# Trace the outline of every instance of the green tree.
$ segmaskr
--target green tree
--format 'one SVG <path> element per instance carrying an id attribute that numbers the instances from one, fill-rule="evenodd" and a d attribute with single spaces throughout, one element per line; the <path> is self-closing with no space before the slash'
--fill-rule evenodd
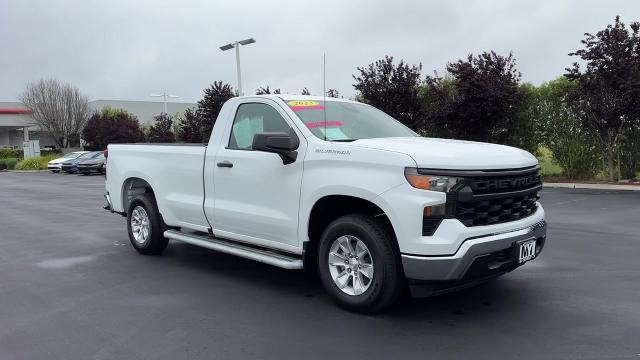
<path id="1" fill-rule="evenodd" d="M 202 139 L 208 139 L 211 133 L 218 115 L 224 103 L 235 96 L 237 96 L 235 92 L 231 86 L 220 81 L 215 81 L 212 85 L 204 90 L 204 96 L 198 103 L 198 107 L 196 111 L 197 116 L 201 118 L 202 124 Z"/>
<path id="2" fill-rule="evenodd" d="M 198 112 L 188 108 L 181 117 L 178 123 L 178 140 L 189 143 L 204 143 L 209 136 L 204 134 L 205 123 L 202 117 L 198 115 Z"/>
<path id="3" fill-rule="evenodd" d="M 99 112 L 95 112 L 89 119 L 83 130 L 82 136 L 86 143 L 85 150 L 101 150 L 106 149 L 107 145 L 113 143 L 132 143 L 144 141 L 144 134 L 136 117 L 121 109 L 116 109 L 109 107 L 105 107 Z"/>
<path id="4" fill-rule="evenodd" d="M 280 94 L 281 92 L 279 88 L 272 91 L 270 89 L 268 85 L 265 87 L 261 87 L 256 90 L 256 95 L 261 95 L 276 94 Z"/>
<path id="5" fill-rule="evenodd" d="M 449 113 L 457 95 L 456 80 L 447 75 L 435 81 L 426 82 L 420 89 L 419 96 L 425 121 L 422 127 L 419 131 L 423 136 L 446 137 L 451 137 L 454 132 L 452 125 L 449 121 Z"/>
<path id="6" fill-rule="evenodd" d="M 519 85 L 518 90 L 522 98 L 514 116 L 514 122 L 509 134 L 508 144 L 520 148 L 524 149 L 534 154 L 541 143 L 541 132 L 535 120 L 537 115 L 537 110 L 536 106 L 538 98 L 538 89 L 532 83 L 524 83 Z"/>
<path id="7" fill-rule="evenodd" d="M 393 61 L 393 57 L 385 56 L 385 58 L 370 64 L 366 67 L 357 67 L 358 74 L 352 76 L 355 81 L 353 86 L 359 93 L 358 99 L 383 111 L 414 130 L 423 127 L 421 112 L 421 107 L 418 95 L 420 89 L 422 64 L 416 65 L 410 65 L 401 60 L 396 66 Z"/>
<path id="8" fill-rule="evenodd" d="M 565 176 L 572 179 L 587 179 L 593 176 L 598 166 L 599 157 L 598 150 L 594 143 L 593 139 L 573 113 L 571 109 L 566 102 L 567 97 L 574 91 L 578 84 L 562 76 L 557 79 L 541 85 L 536 89 L 535 100 L 530 113 L 532 121 L 536 129 L 536 135 L 551 151 L 556 162 L 562 167 Z"/>
<path id="9" fill-rule="evenodd" d="M 340 97 L 339 92 L 338 90 L 334 89 L 328 89 L 326 95 L 328 97 L 334 98 L 338 98 Z"/>
<path id="10" fill-rule="evenodd" d="M 516 67 L 515 59 L 511 53 L 507 56 L 501 56 L 492 51 L 483 53 L 477 56 L 469 55 L 466 59 L 447 64 L 445 77 L 437 75 L 426 77 L 423 102 L 429 128 L 442 136 L 468 140 L 501 143 L 509 143 L 511 134 L 516 124 L 517 113 L 523 99 L 519 86 L 521 76 Z"/>
<path id="11" fill-rule="evenodd" d="M 175 142 L 175 135 L 172 130 L 173 128 L 173 117 L 165 113 L 162 113 L 154 117 L 154 124 L 150 126 L 148 132 L 147 141 L 154 143 L 171 143 Z"/>
<path id="12" fill-rule="evenodd" d="M 593 136 L 604 150 L 607 166 L 609 180 L 614 181 L 616 151 L 626 129 L 638 123 L 640 116 L 640 39 L 639 35 L 640 23 L 634 21 L 628 30 L 618 15 L 613 25 L 608 26 L 594 35 L 587 33 L 581 42 L 585 47 L 569 54 L 578 57 L 586 64 L 584 70 L 576 61 L 571 68 L 566 69 L 568 78 L 578 83 L 577 89 L 570 94 L 569 103 L 575 115 Z"/>
<path id="13" fill-rule="evenodd" d="M 640 180 L 640 124 L 633 124 L 623 131 L 621 142 L 619 146 L 618 156 L 619 172 L 621 177 L 627 179 L 636 177 Z"/>

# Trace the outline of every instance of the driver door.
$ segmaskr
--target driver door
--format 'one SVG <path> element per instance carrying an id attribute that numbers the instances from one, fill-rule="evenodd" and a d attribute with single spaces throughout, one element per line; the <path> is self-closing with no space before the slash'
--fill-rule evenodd
<path id="1" fill-rule="evenodd" d="M 237 107 L 233 123 L 223 139 L 223 144 L 215 156 L 215 162 L 213 178 L 214 199 L 212 222 L 212 228 L 214 235 L 221 237 L 289 250 L 299 247 L 298 238 L 298 213 L 304 154 L 306 150 L 306 140 L 297 132 L 300 143 L 297 160 L 285 166 L 279 154 L 253 150 L 251 147 L 254 135 L 261 132 L 289 132 L 293 127 L 288 116 L 270 99 L 255 99 L 241 104 Z"/>

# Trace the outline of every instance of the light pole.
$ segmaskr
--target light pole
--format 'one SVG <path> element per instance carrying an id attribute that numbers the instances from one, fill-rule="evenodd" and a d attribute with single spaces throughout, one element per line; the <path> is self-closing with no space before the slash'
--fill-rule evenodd
<path id="1" fill-rule="evenodd" d="M 161 93 L 163 94 L 152 94 L 149 96 L 154 97 L 161 97 L 163 98 L 164 106 L 164 114 L 167 114 L 167 98 L 179 98 L 179 96 L 175 95 L 171 95 L 166 93 L 166 92 Z"/>
<path id="2" fill-rule="evenodd" d="M 243 95 L 241 81 L 240 55 L 240 45 L 246 45 L 251 44 L 257 42 L 252 38 L 238 41 L 221 46 L 220 49 L 223 51 L 229 50 L 235 47 L 236 51 L 237 73 L 238 91 L 239 95 Z"/>

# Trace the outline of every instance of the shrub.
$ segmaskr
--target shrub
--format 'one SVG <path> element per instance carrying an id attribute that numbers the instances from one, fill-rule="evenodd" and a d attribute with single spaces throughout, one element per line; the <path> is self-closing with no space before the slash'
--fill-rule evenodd
<path id="1" fill-rule="evenodd" d="M 187 109 L 178 119 L 177 133 L 177 137 L 182 141 L 188 143 L 203 143 L 208 135 L 204 134 L 206 125 L 206 121 L 200 113 L 191 109 Z"/>
<path id="2" fill-rule="evenodd" d="M 544 146 L 540 146 L 536 152 L 539 163 L 541 168 L 540 172 L 543 177 L 555 177 L 559 176 L 563 174 L 563 170 L 561 166 L 557 164 L 554 158 L 552 151 L 548 148 Z"/>
<path id="3" fill-rule="evenodd" d="M 18 162 L 16 166 L 16 170 L 39 170 L 41 165 L 41 162 L 39 158 L 32 158 L 24 159 Z"/>
<path id="4" fill-rule="evenodd" d="M 50 155 L 42 157 L 36 157 L 20 160 L 15 166 L 15 170 L 43 170 L 47 169 L 48 162 L 58 157 L 58 155 Z"/>
<path id="5" fill-rule="evenodd" d="M 62 155 L 62 151 L 60 150 L 42 150 L 41 149 L 40 156 L 44 157 L 49 156 L 54 156 L 61 157 Z"/>
<path id="6" fill-rule="evenodd" d="M 23 159 L 23 149 L 18 149 L 0 148 L 0 159 L 14 158 L 19 159 Z M 55 155 L 59 157 L 63 155 L 61 150 L 49 150 L 41 149 L 40 156 L 46 156 Z"/>
<path id="7" fill-rule="evenodd" d="M 20 149 L 0 148 L 0 159 L 12 158 L 16 158 L 20 159 L 23 158 L 23 151 Z"/>
<path id="8" fill-rule="evenodd" d="M 569 81 L 566 77 L 561 77 L 547 83 L 543 84 L 536 89 L 533 97 L 529 103 L 530 108 L 528 112 L 534 124 L 535 136 L 539 138 L 541 143 L 552 152 L 554 161 L 563 168 L 563 177 L 570 179 L 591 179 L 598 168 L 601 152 L 586 129 L 572 112 L 565 99 L 576 87 L 577 83 Z"/>
<path id="9" fill-rule="evenodd" d="M 0 159 L 0 170 L 5 170 L 5 169 L 9 170 L 13 170 L 18 162 L 19 162 L 19 159 L 15 158 L 6 158 L 4 159 Z"/>
<path id="10" fill-rule="evenodd" d="M 139 142 L 144 140 L 144 134 L 139 123 L 137 118 L 124 110 L 107 107 L 104 107 L 101 112 L 97 112 L 92 115 L 83 129 L 83 139 L 86 141 L 85 150 L 104 150 L 111 143 L 132 143 Z"/>
<path id="11" fill-rule="evenodd" d="M 595 180 L 601 182 L 606 182 L 609 180 L 607 171 L 602 170 L 600 170 L 596 172 L 593 178 Z"/>
<path id="12" fill-rule="evenodd" d="M 167 114 L 163 113 L 154 117 L 154 123 L 149 129 L 147 139 L 149 142 L 160 143 L 175 143 L 175 136 L 172 131 L 173 125 L 173 117 Z"/>

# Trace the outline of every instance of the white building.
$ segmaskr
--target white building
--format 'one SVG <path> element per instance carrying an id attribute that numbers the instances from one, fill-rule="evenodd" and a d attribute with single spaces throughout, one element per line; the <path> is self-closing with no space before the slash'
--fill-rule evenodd
<path id="1" fill-rule="evenodd" d="M 23 141 L 27 139 L 34 140 L 40 140 L 40 148 L 56 147 L 54 139 L 45 131 L 43 131 L 35 124 L 30 111 L 25 105 L 19 102 L 0 102 L 0 148 L 5 147 L 12 147 L 21 148 Z M 141 125 L 147 126 L 153 124 L 153 117 L 165 111 L 163 102 L 151 101 L 102 100 L 95 100 L 88 103 L 93 111 L 100 111 L 106 106 L 123 109 L 137 117 Z M 195 109 L 198 105 L 194 103 L 187 103 L 167 102 L 167 112 L 171 115 L 178 113 L 182 114 L 186 109 L 190 108 Z"/>
<path id="2" fill-rule="evenodd" d="M 2 102 L 0 105 L 0 147 L 22 147 L 22 141 L 31 139 L 34 140 L 39 139 L 41 142 L 41 148 L 50 143 L 55 144 L 52 138 L 35 126 L 31 114 L 32 112 L 21 103 L 17 102 Z"/>

